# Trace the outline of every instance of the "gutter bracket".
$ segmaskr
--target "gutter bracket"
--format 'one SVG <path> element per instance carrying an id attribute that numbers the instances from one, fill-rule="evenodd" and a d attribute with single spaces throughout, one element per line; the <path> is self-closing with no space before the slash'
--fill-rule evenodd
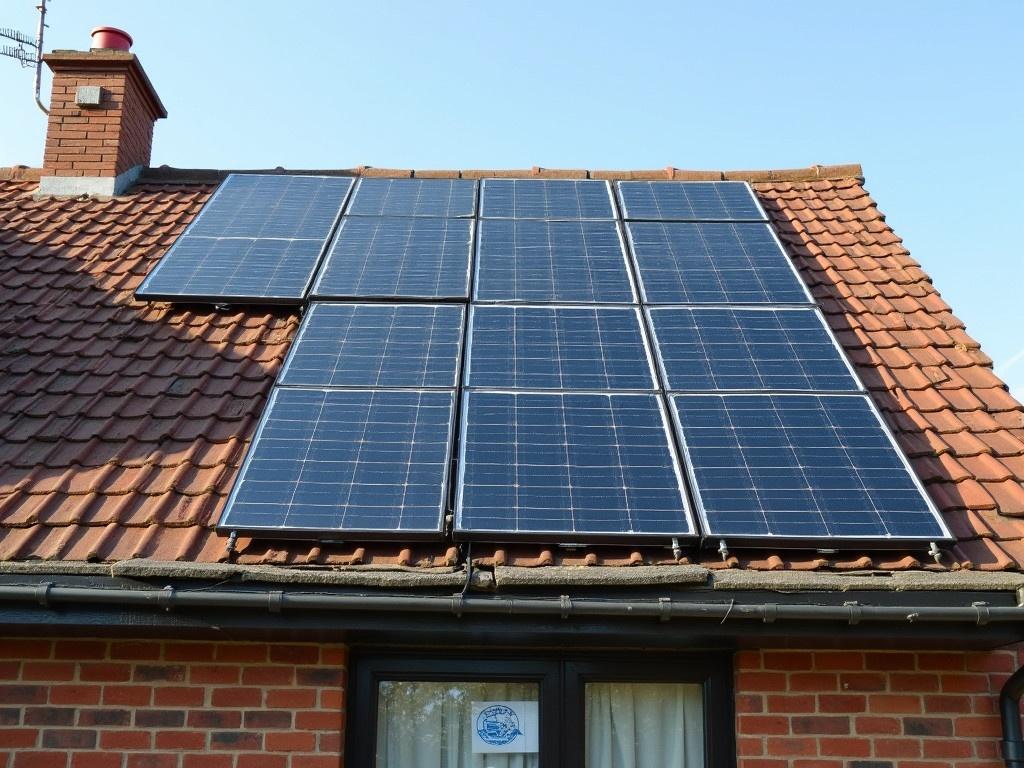
<path id="1" fill-rule="evenodd" d="M 463 615 L 463 611 L 465 600 L 463 593 L 454 593 L 451 598 L 451 611 L 456 617 L 461 619 Z"/>
<path id="2" fill-rule="evenodd" d="M 176 592 L 175 588 L 170 585 L 166 585 L 156 596 L 156 600 L 158 605 L 168 612 L 172 611 L 174 607 L 174 603 Z"/>
<path id="3" fill-rule="evenodd" d="M 563 620 L 568 618 L 573 608 L 571 599 L 568 595 L 562 594 L 560 597 L 560 615 Z"/>
<path id="4" fill-rule="evenodd" d="M 842 604 L 849 609 L 850 614 L 848 622 L 850 626 L 854 626 L 860 623 L 863 615 L 863 612 L 861 607 L 857 601 L 849 601 Z"/>
<path id="5" fill-rule="evenodd" d="M 774 603 L 766 603 L 763 607 L 763 623 L 767 624 L 771 624 L 775 622 L 778 614 L 778 605 Z"/>
<path id="6" fill-rule="evenodd" d="M 671 598 L 666 597 L 662 597 L 658 599 L 660 612 L 660 616 L 659 620 L 664 623 L 669 621 L 671 618 L 672 605 L 671 604 Z"/>
<path id="7" fill-rule="evenodd" d="M 36 599 L 39 605 L 44 608 L 51 608 L 50 597 L 50 591 L 54 586 L 54 582 L 47 581 L 39 584 L 36 589 Z"/>
<path id="8" fill-rule="evenodd" d="M 284 592 L 280 590 L 267 592 L 268 608 L 269 612 L 275 614 L 281 614 L 284 602 Z"/>
<path id="9" fill-rule="evenodd" d="M 979 626 L 983 626 L 989 623 L 990 617 L 990 611 L 986 602 L 975 602 L 971 604 L 976 611 L 977 615 L 976 624 Z"/>

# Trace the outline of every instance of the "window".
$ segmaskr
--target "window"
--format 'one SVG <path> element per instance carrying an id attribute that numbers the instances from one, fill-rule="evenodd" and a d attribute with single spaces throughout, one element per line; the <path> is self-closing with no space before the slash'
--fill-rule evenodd
<path id="1" fill-rule="evenodd" d="M 412 651 L 404 656 L 354 656 L 347 752 L 353 765 L 383 768 L 721 768 L 735 765 L 730 659 L 724 655 L 654 654 L 644 651 L 622 651 L 613 656 L 547 657 L 421 656 Z"/>

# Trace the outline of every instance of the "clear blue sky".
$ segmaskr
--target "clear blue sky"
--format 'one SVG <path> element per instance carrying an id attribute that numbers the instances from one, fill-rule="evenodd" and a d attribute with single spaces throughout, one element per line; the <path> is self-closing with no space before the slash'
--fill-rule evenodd
<path id="1" fill-rule="evenodd" d="M 661 2 L 335 2 L 51 0 L 46 48 L 87 48 L 92 25 L 123 27 L 171 115 L 155 127 L 154 166 L 338 168 L 360 165 L 430 168 L 577 167 L 604 168 L 780 168 L 851 162 L 863 163 L 869 191 L 1018 396 L 1024 395 L 1024 250 L 1021 245 L 1024 114 L 1024 2 Z M 31 99 L 31 72 L 0 58 L 0 165 L 40 165 L 46 123 Z M 35 31 L 35 0 L 2 0 L 0 25 Z"/>

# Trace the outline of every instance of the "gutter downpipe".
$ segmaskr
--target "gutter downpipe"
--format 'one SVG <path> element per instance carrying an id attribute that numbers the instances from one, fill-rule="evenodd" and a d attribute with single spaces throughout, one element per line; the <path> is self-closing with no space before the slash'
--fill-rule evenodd
<path id="1" fill-rule="evenodd" d="M 866 621 L 911 623 L 926 622 L 968 622 L 979 626 L 996 622 L 1024 622 L 1024 606 L 989 606 L 981 603 L 948 607 L 865 606 L 854 603 L 833 606 L 769 603 L 744 605 L 671 600 L 667 598 L 640 600 L 607 600 L 564 596 L 543 598 L 484 597 L 458 593 L 452 596 L 376 595 L 294 592 L 278 590 L 246 591 L 165 588 L 148 589 L 58 586 L 51 581 L 33 585 L 0 585 L 0 602 L 33 602 L 47 609 L 56 604 L 94 604 L 149 608 L 168 611 L 181 608 L 263 609 L 277 614 L 285 609 L 336 611 L 401 611 L 425 613 L 492 615 L 540 615 L 568 617 L 631 617 L 667 620 L 672 618 L 743 619 L 770 623 L 780 620 L 818 620 L 842 622 L 853 625 Z M 1024 691 L 1024 677 L 1022 673 L 1017 693 Z"/>
<path id="2" fill-rule="evenodd" d="M 1020 713 L 1020 700 L 1024 692 L 1024 667 L 1021 667 L 1007 680 L 1000 692 L 999 701 L 1002 725 L 1003 738 L 1001 743 L 1002 755 L 1007 768 L 1024 768 L 1024 737 L 1022 731 Z"/>

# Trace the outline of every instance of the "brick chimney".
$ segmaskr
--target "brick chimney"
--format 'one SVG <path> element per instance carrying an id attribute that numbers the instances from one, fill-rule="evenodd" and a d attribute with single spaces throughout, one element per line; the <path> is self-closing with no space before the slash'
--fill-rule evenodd
<path id="1" fill-rule="evenodd" d="M 123 37 L 100 37 L 101 40 L 125 40 L 123 48 L 94 48 L 89 51 L 60 50 L 44 55 L 43 60 L 54 73 L 43 166 L 39 195 L 117 195 L 131 185 L 150 161 L 154 123 L 158 118 L 167 118 L 167 113 L 136 56 L 127 50 L 131 40 L 126 33 L 113 29 Z M 94 40 L 100 31 L 112 28 L 96 28 Z"/>

